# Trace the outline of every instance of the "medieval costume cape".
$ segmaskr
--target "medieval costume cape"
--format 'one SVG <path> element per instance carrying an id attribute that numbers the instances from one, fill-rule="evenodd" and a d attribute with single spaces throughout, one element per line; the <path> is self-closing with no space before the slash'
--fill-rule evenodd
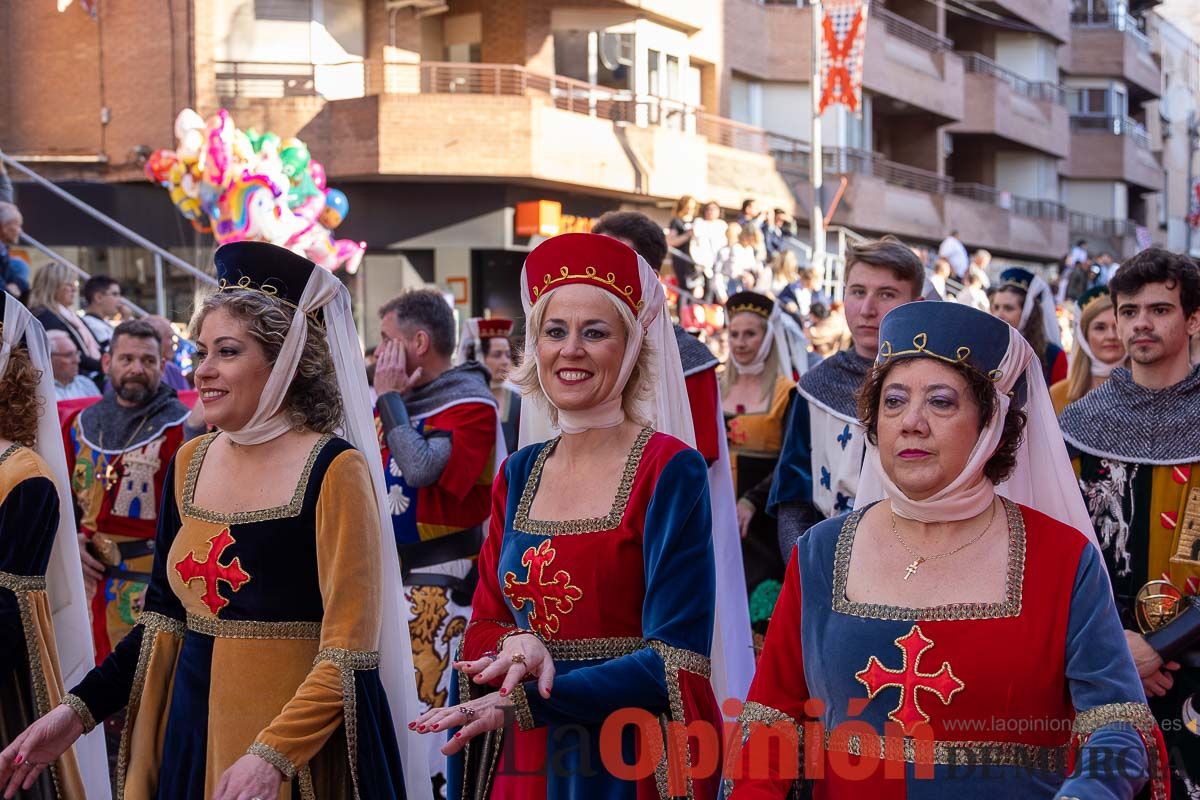
<path id="1" fill-rule="evenodd" d="M 780 506 L 798 507 L 802 529 L 780 532 L 788 544 L 807 527 L 821 519 L 841 514 L 853 508 L 864 451 L 864 432 L 858 421 L 856 395 L 872 363 L 851 349 L 833 355 L 802 376 L 797 385 L 798 400 L 791 405 L 785 437 L 767 506 L 769 513 L 779 515 Z"/>
<path id="2" fill-rule="evenodd" d="M 1032 509 L 1004 500 L 1009 540 L 1007 589 L 1001 602 L 956 604 L 918 609 L 854 602 L 845 595 L 851 555 L 863 509 L 817 524 L 798 540 L 742 720 L 742 752 L 729 760 L 733 800 L 784 798 L 797 782 L 819 799 L 917 800 L 958 797 L 975 800 L 1060 797 L 1133 798 L 1149 774 L 1153 798 L 1165 798 L 1165 754 L 1111 602 L 1100 554 L 1076 531 Z M 1102 766 L 1116 752 L 1124 761 L 1120 771 Z"/>
<path id="3" fill-rule="evenodd" d="M 7 744 L 62 700 L 62 679 L 46 582 L 46 573 L 59 524 L 59 496 L 48 466 L 33 450 L 14 444 L 0 453 L 0 743 Z M 85 800 L 86 796 L 73 749 L 69 750 L 41 775 L 30 790 L 16 793 L 18 798 Z"/>
<path id="4" fill-rule="evenodd" d="M 1116 368 L 1105 383 L 1065 409 L 1059 418 L 1065 440 L 1073 450 L 1076 473 L 1102 550 L 1124 628 L 1137 631 L 1136 596 L 1148 581 L 1168 580 L 1185 595 L 1200 594 L 1200 365 L 1181 382 L 1159 391 L 1136 385 L 1128 368 Z M 1181 669 L 1174 673 L 1174 685 L 1165 697 L 1151 699 L 1149 704 L 1162 724 L 1169 749 L 1182 755 L 1172 763 L 1175 792 L 1185 798 L 1200 791 L 1200 737 L 1183 727 L 1184 701 L 1200 692 L 1200 653 L 1186 656 Z"/>
<path id="5" fill-rule="evenodd" d="M 673 330 L 680 356 L 695 437 L 695 446 L 708 464 L 709 497 L 712 510 L 712 535 L 717 577 L 716 609 L 712 647 L 712 685 L 719 701 L 744 697 L 753 677 L 754 665 L 747 596 L 738 590 L 743 580 L 741 541 L 737 524 L 729 448 L 726 438 L 719 383 L 716 370 L 720 363 L 707 346 L 676 324 Z"/>
<path id="6" fill-rule="evenodd" d="M 490 510 L 491 485 L 504 444 L 495 401 L 488 384 L 488 371 L 477 362 L 469 361 L 445 372 L 434 380 L 409 392 L 403 399 L 411 424 L 426 437 L 448 437 L 451 442 L 450 457 L 437 481 L 430 486 L 410 487 L 387 445 L 386 432 L 380 426 L 380 440 L 388 498 L 406 588 L 405 599 L 421 711 L 445 706 L 452 680 L 451 661 L 470 617 L 476 558 L 483 539 L 482 526 Z M 424 739 L 434 791 L 440 795 L 444 787 L 446 757 L 439 752 L 440 741 Z"/>
<path id="7" fill-rule="evenodd" d="M 348 442 L 326 434 L 313 446 L 287 505 L 233 514 L 199 506 L 194 499 L 197 483 L 213 434 L 183 445 L 168 469 L 151 579 L 144 610 L 129 634 L 65 699 L 90 726 L 127 706 L 127 717 L 117 761 L 117 796 L 129 800 L 200 800 L 211 796 L 221 775 L 245 753 L 257 754 L 285 775 L 278 799 L 402 798 L 405 792 L 394 727 L 379 676 L 380 605 L 379 514 L 366 461 Z"/>
<path id="8" fill-rule="evenodd" d="M 618 779 L 601 757 L 601 727 L 613 712 L 634 711 L 657 732 L 668 722 L 721 724 L 709 676 L 715 586 L 710 511 L 703 458 L 676 438 L 644 428 L 631 451 L 612 508 L 605 518 L 549 522 L 529 518 L 544 464 L 558 440 L 526 447 L 507 460 L 494 488 L 491 527 L 480 561 L 480 582 L 471 623 L 464 638 L 463 658 L 476 659 L 500 649 L 503 637 L 517 630 L 533 631 L 547 643 L 557 671 L 550 699 L 541 698 L 534 681 L 520 685 L 514 694 L 514 725 L 468 742 L 464 752 L 451 759 L 451 798 L 604 798 L 715 797 L 719 783 L 714 761 L 712 774 L 688 777 L 687 769 L 699 756 L 696 746 L 671 747 L 669 759 L 655 760 L 641 780 Z M 632 765 L 647 746 L 636 726 L 626 726 L 619 742 L 622 756 Z M 480 686 L 459 675 L 459 697 L 498 690 L 499 686 Z"/>
<path id="9" fill-rule="evenodd" d="M 163 495 L 168 465 L 185 438 L 184 425 L 190 411 L 171 388 L 162 384 L 144 407 L 134 409 L 120 406 L 112 389 L 96 403 L 70 417 L 64 427 L 64 442 L 75 500 L 82 511 L 81 530 L 88 539 L 93 553 L 106 567 L 106 575 L 91 599 L 92 627 L 98 664 L 135 625 L 149 580 L 153 559 L 159 500 Z"/>

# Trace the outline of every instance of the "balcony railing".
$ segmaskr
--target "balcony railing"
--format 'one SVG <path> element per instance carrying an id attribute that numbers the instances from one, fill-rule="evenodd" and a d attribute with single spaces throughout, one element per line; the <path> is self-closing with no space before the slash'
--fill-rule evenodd
<path id="1" fill-rule="evenodd" d="M 1013 195 L 1009 192 L 978 183 L 953 183 L 950 190 L 951 194 L 998 207 L 1024 217 L 1062 221 L 1066 220 L 1066 209 L 1062 204 L 1052 201 L 1027 198 Z"/>
<path id="2" fill-rule="evenodd" d="M 882 20 L 888 33 L 896 37 L 927 51 L 936 53 L 952 49 L 954 43 L 949 39 L 940 35 L 885 8 L 877 0 L 873 0 L 870 7 L 870 15 Z"/>
<path id="3" fill-rule="evenodd" d="M 1076 132 L 1107 133 L 1120 136 L 1129 136 L 1136 145 L 1145 150 L 1151 150 L 1151 142 L 1146 128 L 1135 120 L 1126 116 L 1105 116 L 1071 115 L 1071 129 Z"/>
<path id="4" fill-rule="evenodd" d="M 1132 237 L 1136 236 L 1137 223 L 1132 220 L 1126 220 L 1107 218 L 1085 213 L 1070 211 L 1069 216 L 1069 229 L 1072 234 L 1087 234 L 1106 237 Z"/>
<path id="5" fill-rule="evenodd" d="M 1090 9 L 1085 8 L 1071 12 L 1072 26 L 1080 28 L 1107 28 L 1122 31 L 1137 43 L 1138 47 L 1146 52 L 1151 52 L 1151 43 L 1149 38 L 1139 27 L 1137 18 L 1130 12 L 1126 2 L 1108 2 L 1104 0 L 1095 0 Z"/>
<path id="6" fill-rule="evenodd" d="M 1049 102 L 1065 106 L 1066 98 L 1066 89 L 1059 83 L 1047 81 L 1032 81 L 1000 65 L 993 60 L 979 53 L 961 52 L 965 70 L 970 73 L 987 75 L 1008 84 L 1016 92 L 1036 101 Z"/>
<path id="7" fill-rule="evenodd" d="M 863 174 L 878 178 L 892 185 L 932 194 L 946 194 L 953 183 L 952 179 L 934 172 L 888 160 L 877 153 L 855 148 L 826 148 L 823 153 L 824 170 L 831 174 Z"/>

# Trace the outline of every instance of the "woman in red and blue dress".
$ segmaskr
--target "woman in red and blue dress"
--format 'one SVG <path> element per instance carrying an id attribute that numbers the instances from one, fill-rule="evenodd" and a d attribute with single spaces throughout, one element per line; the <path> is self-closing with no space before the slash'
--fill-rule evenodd
<path id="1" fill-rule="evenodd" d="M 450 798 L 640 798 L 670 794 L 713 799 L 718 791 L 720 746 L 716 735 L 708 748 L 671 739 L 662 755 L 666 724 L 703 722 L 719 732 L 720 716 L 708 676 L 715 601 L 715 573 L 705 459 L 665 429 L 691 436 L 683 378 L 661 288 L 648 264 L 626 245 L 599 234 L 570 234 L 549 239 L 530 254 L 523 275 L 527 355 L 517 380 L 529 398 L 525 413 L 546 409 L 562 435 L 524 448 L 508 459 L 494 485 L 491 528 L 479 561 L 480 580 L 459 663 L 458 700 L 413 721 L 417 731 L 450 737 L 443 751 L 452 755 Z M 600 731 L 611 718 L 616 736 L 607 741 Z"/>
<path id="2" fill-rule="evenodd" d="M 1038 361 L 1030 345 L 1009 325 L 967 306 L 950 303 L 912 303 L 891 310 L 881 324 L 879 356 L 860 394 L 859 414 L 869 440 L 855 511 L 817 524 L 797 541 L 742 719 L 742 750 L 727 760 L 733 800 L 782 799 L 799 783 L 817 799 L 876 798 L 883 800 L 1091 798 L 1131 800 L 1147 783 L 1155 800 L 1166 797 L 1163 739 L 1150 713 L 1114 606 L 1104 564 L 1075 484 Z"/>

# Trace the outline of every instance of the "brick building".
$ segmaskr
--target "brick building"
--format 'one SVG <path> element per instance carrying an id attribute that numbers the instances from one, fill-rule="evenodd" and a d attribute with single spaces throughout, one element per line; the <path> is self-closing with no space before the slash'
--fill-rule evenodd
<path id="1" fill-rule="evenodd" d="M 72 191 L 197 264 L 206 261 L 208 244 L 180 220 L 161 189 L 144 182 L 139 161 L 152 149 L 173 146 L 172 122 L 180 108 L 229 109 L 238 126 L 303 137 L 353 209 L 339 233 L 371 244 L 356 291 L 367 309 L 404 286 L 429 280 L 460 291 L 463 311 L 516 312 L 516 273 L 531 242 L 514 224 L 519 204 L 555 200 L 564 214 L 585 219 L 615 208 L 636 208 L 665 220 L 671 203 L 682 194 L 715 199 L 732 212 L 745 196 L 807 216 L 811 10 L 796 0 L 172 0 L 150 10 L 133 0 L 105 0 L 96 20 L 74 5 L 59 14 L 51 1 L 0 4 L 0 147 L 56 180 L 73 183 Z M 1136 251 L 1138 235 L 1181 250 L 1187 209 L 1187 113 L 1200 93 L 1200 62 L 1193 38 L 1158 15 L 1147 0 L 993 0 L 984 4 L 886 0 L 871 7 L 862 117 L 834 109 L 824 119 L 826 183 L 846 185 L 832 222 L 865 235 L 894 232 L 913 242 L 937 243 L 952 228 L 969 247 L 984 247 L 1013 262 L 1054 263 L 1078 238 L 1121 259 Z M 145 269 L 95 226 L 64 215 L 61 201 L 21 188 L 30 233 L 111 272 Z M 187 306 L 190 283 L 179 281 L 177 306 Z"/>

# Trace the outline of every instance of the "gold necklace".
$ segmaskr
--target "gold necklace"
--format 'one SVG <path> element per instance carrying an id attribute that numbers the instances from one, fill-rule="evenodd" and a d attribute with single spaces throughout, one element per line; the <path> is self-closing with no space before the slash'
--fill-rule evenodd
<path id="1" fill-rule="evenodd" d="M 904 581 L 907 581 L 917 570 L 925 562 L 953 556 L 980 540 L 993 524 L 996 513 L 996 501 L 992 502 L 992 512 L 987 523 L 981 531 L 968 541 L 952 550 L 934 555 L 926 556 L 919 554 L 908 545 L 900 534 L 896 525 L 896 516 L 893 509 L 891 513 L 891 529 L 896 538 L 905 549 L 914 559 L 905 569 Z"/>

